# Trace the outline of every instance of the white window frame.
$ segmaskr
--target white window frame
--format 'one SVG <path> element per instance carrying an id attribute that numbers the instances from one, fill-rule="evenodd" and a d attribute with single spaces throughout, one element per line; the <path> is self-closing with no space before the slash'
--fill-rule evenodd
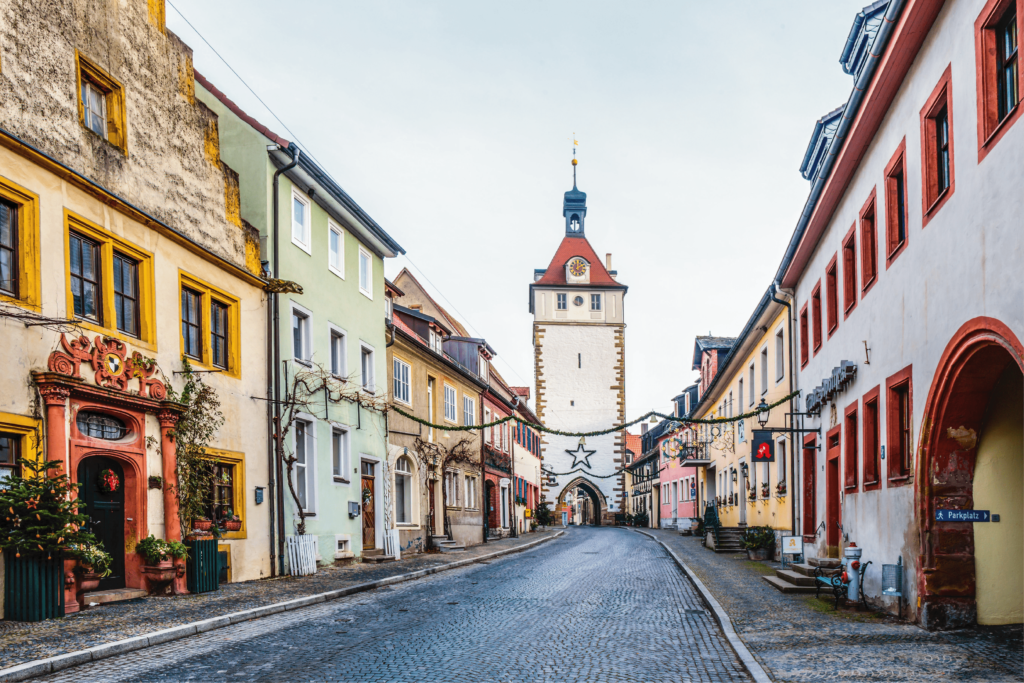
<path id="1" fill-rule="evenodd" d="M 412 368 L 411 364 L 403 360 L 397 356 L 393 356 L 393 400 L 399 403 L 412 407 L 412 394 L 411 390 Z M 405 371 L 405 379 L 402 378 L 402 371 Z M 404 388 L 404 394 L 400 389 Z"/>
<path id="2" fill-rule="evenodd" d="M 444 418 L 446 422 L 457 424 L 458 419 L 457 402 L 457 390 L 446 382 L 443 384 L 444 390 Z M 449 403 L 449 398 L 451 399 Z"/>
<path id="3" fill-rule="evenodd" d="M 768 353 L 768 346 L 766 343 L 761 349 L 760 358 L 762 366 L 761 371 L 761 378 L 762 382 L 761 393 L 762 396 L 766 395 L 768 391 Z"/>
<path id="4" fill-rule="evenodd" d="M 461 508 L 461 503 L 459 493 L 459 470 L 450 469 L 445 471 L 444 482 L 446 499 L 448 508 Z"/>
<path id="5" fill-rule="evenodd" d="M 749 406 L 754 406 L 755 402 L 756 384 L 756 378 L 755 365 L 752 361 L 749 367 L 749 381 L 750 385 L 748 389 L 749 395 Z"/>
<path id="6" fill-rule="evenodd" d="M 741 419 L 736 421 L 737 427 L 737 434 L 739 442 L 746 442 L 745 427 L 745 419 Z"/>
<path id="7" fill-rule="evenodd" d="M 470 510 L 476 510 L 478 507 L 477 482 L 477 477 L 473 475 L 465 474 L 463 478 L 465 493 L 465 509 Z"/>
<path id="8" fill-rule="evenodd" d="M 602 309 L 601 293 L 591 293 L 590 300 L 590 310 L 593 312 L 600 312 Z"/>
<path id="9" fill-rule="evenodd" d="M 478 368 L 479 372 L 478 376 L 488 383 L 488 360 L 482 355 L 480 355 L 478 363 Z"/>
<path id="10" fill-rule="evenodd" d="M 359 251 L 358 280 L 359 291 L 370 299 L 373 300 L 373 256 L 369 251 L 360 246 Z M 366 287 L 363 286 L 364 282 L 363 257 L 365 257 L 366 269 Z"/>
<path id="11" fill-rule="evenodd" d="M 789 455 L 786 448 L 786 440 L 784 436 L 776 441 L 776 458 L 777 484 L 788 481 L 787 470 L 787 460 Z"/>
<path id="12" fill-rule="evenodd" d="M 334 559 L 345 559 L 353 557 L 353 554 L 351 542 L 351 534 L 335 534 L 335 552 Z"/>
<path id="13" fill-rule="evenodd" d="M 313 316 L 310 310 L 292 301 L 289 305 L 293 319 L 297 311 L 305 322 L 303 326 L 303 344 L 304 348 L 301 355 L 296 354 L 294 339 L 294 323 L 292 326 L 292 357 L 297 361 L 304 365 L 308 365 L 312 363 L 313 353 L 312 335 L 313 323 Z"/>
<path id="14" fill-rule="evenodd" d="M 414 484 L 416 480 L 416 465 L 412 458 L 402 453 L 395 461 L 395 465 L 393 469 L 395 497 L 394 503 L 395 525 L 407 528 L 419 526 L 415 520 L 417 511 L 415 503 L 416 499 L 416 488 Z M 407 498 L 405 509 L 401 511 L 406 514 L 406 521 L 399 521 L 398 490 L 399 477 L 405 477 L 408 487 L 406 491 Z M 403 457 L 409 462 L 410 469 L 406 471 L 400 471 L 396 468 Z"/>
<path id="15" fill-rule="evenodd" d="M 80 94 L 82 100 L 84 113 L 84 121 L 86 128 L 99 135 L 104 139 L 108 139 L 108 122 L 106 102 L 107 95 L 94 84 L 82 77 L 82 91 Z M 96 112 L 92 107 L 93 99 L 93 93 L 97 94 L 99 101 L 100 111 Z M 102 131 L 97 130 L 92 126 L 94 118 L 98 118 L 102 127 Z"/>
<path id="16" fill-rule="evenodd" d="M 486 443 L 493 445 L 493 427 L 488 427 L 484 429 L 485 434 L 484 439 Z M 492 414 L 489 408 L 485 406 L 484 409 L 484 424 L 489 424 L 492 420 Z"/>
<path id="17" fill-rule="evenodd" d="M 556 310 L 561 311 L 567 311 L 568 300 L 567 293 L 556 293 Z"/>
<path id="18" fill-rule="evenodd" d="M 328 219 L 328 266 L 330 271 L 342 279 L 345 279 L 345 231 L 333 221 Z M 330 242 L 332 235 L 337 235 L 339 247 L 338 256 L 338 262 L 336 265 L 331 263 L 333 254 L 331 248 Z"/>
<path id="19" fill-rule="evenodd" d="M 776 351 L 776 376 L 775 381 L 776 385 L 783 381 L 785 374 L 785 344 L 784 329 L 780 326 L 777 330 L 775 335 Z"/>
<path id="20" fill-rule="evenodd" d="M 311 210 L 312 202 L 304 194 L 293 188 L 291 193 L 292 199 L 290 206 L 290 211 L 292 220 L 291 241 L 297 246 L 308 254 L 311 254 Z M 305 209 L 305 221 L 302 223 L 296 223 L 294 209 L 296 201 L 303 205 Z M 296 229 L 297 225 L 301 227 L 303 234 L 299 236 L 296 235 Z"/>
<path id="21" fill-rule="evenodd" d="M 465 426 L 473 426 L 476 424 L 475 413 L 475 399 L 469 396 L 463 395 L 463 421 Z"/>
<path id="22" fill-rule="evenodd" d="M 328 323 L 329 333 L 329 350 L 332 375 L 342 378 L 347 378 L 348 374 L 347 359 L 347 344 L 348 336 L 345 330 L 332 323 Z M 335 356 L 335 340 L 340 339 L 340 367 L 335 368 L 334 364 Z"/>
<path id="23" fill-rule="evenodd" d="M 305 453 L 305 464 L 295 463 L 294 468 L 300 468 L 304 470 L 306 486 L 306 507 L 302 508 L 304 512 L 316 514 L 317 491 L 316 493 L 317 429 L 318 422 L 315 416 L 305 413 L 297 413 L 295 418 L 297 422 L 303 422 L 306 436 Z M 293 422 L 292 435 L 292 442 L 293 454 L 297 457 L 298 452 L 296 439 L 297 431 Z"/>
<path id="24" fill-rule="evenodd" d="M 360 341 L 360 385 L 363 391 L 370 393 L 374 393 L 376 388 L 375 377 L 375 350 L 373 346 L 363 341 Z M 369 366 L 369 382 L 366 381 L 366 374 L 363 362 L 364 353 L 368 351 L 370 359 Z"/>
<path id="25" fill-rule="evenodd" d="M 330 423 L 332 429 L 331 440 L 332 472 L 334 484 L 351 485 L 351 459 L 350 455 L 351 443 L 351 435 L 348 426 L 332 421 Z M 335 445 L 335 436 L 341 436 L 340 442 L 341 448 L 341 459 L 340 466 L 338 466 L 338 455 Z"/>

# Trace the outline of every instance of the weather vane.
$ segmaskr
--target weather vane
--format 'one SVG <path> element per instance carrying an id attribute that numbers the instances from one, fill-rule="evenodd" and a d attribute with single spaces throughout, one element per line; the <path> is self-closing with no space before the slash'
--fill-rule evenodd
<path id="1" fill-rule="evenodd" d="M 576 149 L 579 144 L 575 137 L 575 133 L 574 132 L 571 139 L 573 143 L 573 158 L 572 160 L 573 172 L 574 188 L 576 185 L 576 167 L 578 162 L 576 158 Z"/>

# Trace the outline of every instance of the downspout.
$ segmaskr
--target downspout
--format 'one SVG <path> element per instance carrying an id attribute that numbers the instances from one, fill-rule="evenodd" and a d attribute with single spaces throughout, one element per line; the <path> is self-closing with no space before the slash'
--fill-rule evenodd
<path id="1" fill-rule="evenodd" d="M 273 306 L 273 386 L 274 422 L 275 438 L 273 443 L 276 481 L 283 482 L 283 472 L 281 460 L 277 458 L 276 447 L 281 435 L 281 412 L 280 405 L 281 391 L 279 370 L 281 365 L 280 348 L 280 332 L 279 293 L 274 292 L 272 296 Z M 295 167 L 299 163 L 300 151 L 294 144 L 289 146 L 292 157 L 292 162 L 274 172 L 272 183 L 273 221 L 272 225 L 273 255 L 273 277 L 279 278 L 279 176 Z M 277 549 L 278 568 L 279 574 L 284 575 L 284 549 L 285 537 L 284 514 L 284 495 L 283 486 L 277 486 L 275 503 L 278 507 L 277 521 L 278 525 Z M 273 480 L 271 480 L 271 496 L 274 497 Z"/>
<path id="2" fill-rule="evenodd" d="M 797 453 L 800 449 L 793 427 L 795 420 L 794 399 L 792 396 L 789 401 L 790 415 L 790 470 L 791 474 L 790 485 L 792 534 L 797 535 L 797 523 L 798 519 L 797 508 L 799 503 L 797 494 L 796 469 Z M 794 354 L 792 308 L 789 302 L 781 300 L 775 296 L 779 289 L 776 282 L 769 287 L 769 294 L 772 300 L 785 306 L 787 310 L 787 321 L 790 369 L 789 374 L 789 393 L 793 394 L 795 382 L 795 371 Z"/>
<path id="3" fill-rule="evenodd" d="M 276 528 L 275 509 L 276 505 L 275 490 L 275 430 L 274 412 L 276 408 L 273 401 L 267 401 L 268 460 L 268 483 L 269 493 L 268 497 L 269 511 L 270 577 L 273 578 L 277 576 Z M 274 383 L 273 376 L 274 362 L 272 341 L 273 337 L 273 299 L 275 295 L 271 294 L 267 309 L 266 322 L 267 396 L 272 398 Z"/>

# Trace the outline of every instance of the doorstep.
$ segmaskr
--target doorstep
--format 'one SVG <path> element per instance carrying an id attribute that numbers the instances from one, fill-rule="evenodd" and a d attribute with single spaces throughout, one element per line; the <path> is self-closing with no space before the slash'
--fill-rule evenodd
<path id="1" fill-rule="evenodd" d="M 82 594 L 81 603 L 84 606 L 89 606 L 135 599 L 148 596 L 148 591 L 140 589 L 128 588 L 121 588 L 119 589 L 111 589 L 86 593 Z"/>

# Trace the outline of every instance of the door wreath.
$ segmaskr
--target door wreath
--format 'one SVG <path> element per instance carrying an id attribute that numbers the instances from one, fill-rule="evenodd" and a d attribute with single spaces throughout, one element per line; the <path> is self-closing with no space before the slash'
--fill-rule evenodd
<path id="1" fill-rule="evenodd" d="M 121 486 L 121 481 L 115 472 L 110 469 L 104 469 L 99 473 L 98 484 L 100 490 L 106 493 L 113 493 L 119 490 Z"/>

